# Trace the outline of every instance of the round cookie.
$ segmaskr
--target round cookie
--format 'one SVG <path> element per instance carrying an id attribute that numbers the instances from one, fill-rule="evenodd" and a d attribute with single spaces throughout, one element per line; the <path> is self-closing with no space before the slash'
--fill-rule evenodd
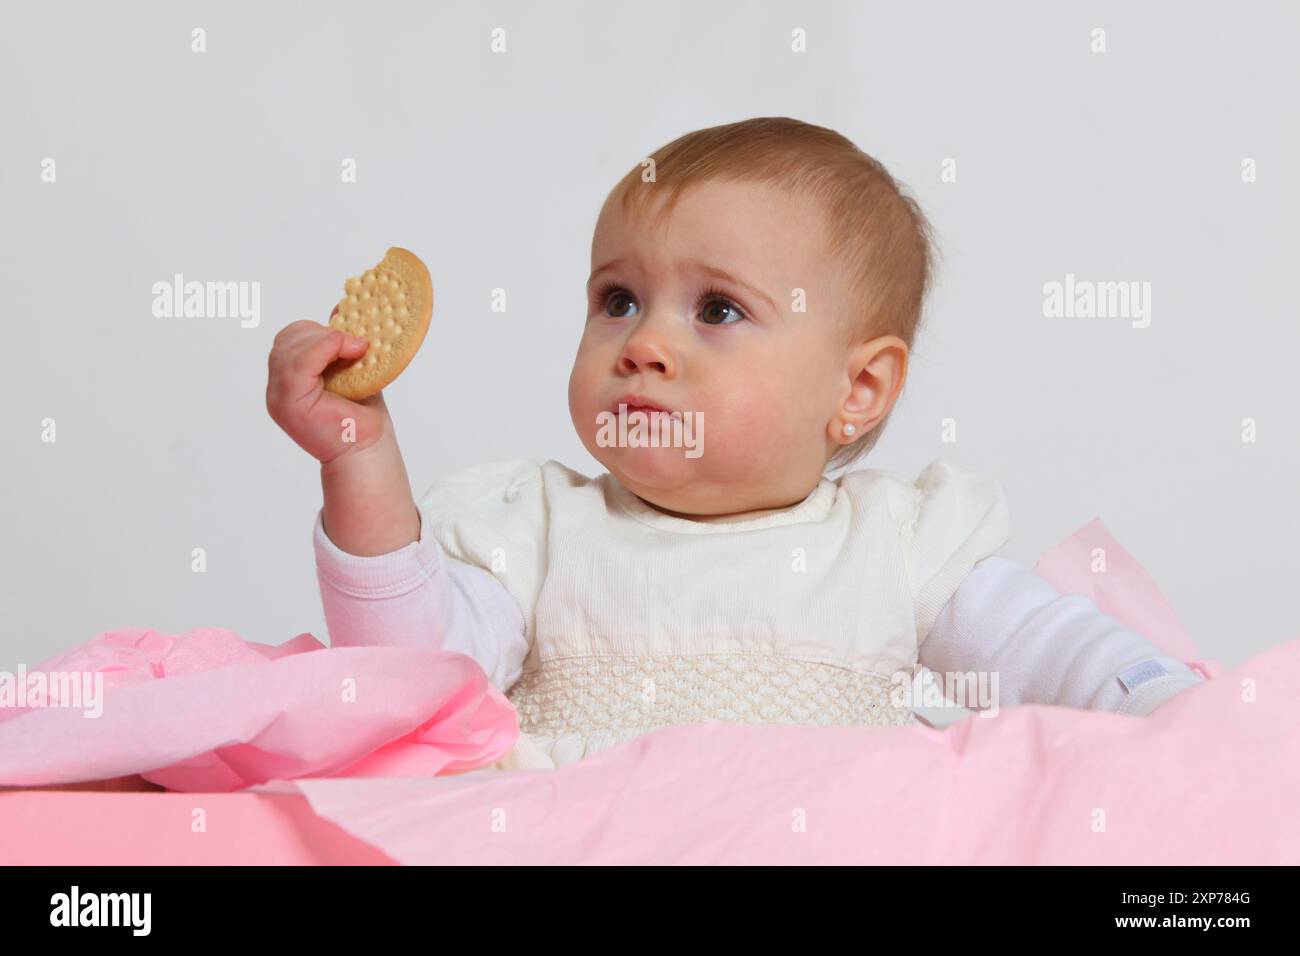
<path id="1" fill-rule="evenodd" d="M 352 400 L 360 400 L 380 392 L 404 370 L 420 347 L 430 324 L 433 305 L 433 291 L 428 270 L 418 257 L 406 249 L 392 246 L 380 263 L 359 277 L 349 278 L 344 285 L 345 295 L 329 319 L 330 327 L 367 339 L 371 345 L 358 360 L 340 360 L 330 365 L 323 376 L 325 389 Z"/>

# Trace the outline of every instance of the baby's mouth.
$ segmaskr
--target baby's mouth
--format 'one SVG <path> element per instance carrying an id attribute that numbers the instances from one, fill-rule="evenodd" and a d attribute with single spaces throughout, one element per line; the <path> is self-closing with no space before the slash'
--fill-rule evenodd
<path id="1" fill-rule="evenodd" d="M 671 410 L 659 405 L 647 396 L 632 391 L 616 398 L 610 411 L 617 415 L 622 414 L 624 410 L 628 413 L 638 411 L 650 415 L 658 413 L 667 414 L 672 414 Z"/>
<path id="2" fill-rule="evenodd" d="M 640 412 L 652 419 L 661 416 L 665 416 L 678 421 L 682 421 L 682 413 L 678 411 L 669 411 L 656 406 L 644 405 L 625 405 L 621 406 L 616 405 L 612 410 L 615 415 L 620 414 L 620 406 L 629 417 L 633 412 Z"/>
<path id="3" fill-rule="evenodd" d="M 665 408 L 661 408 L 657 405 L 627 405 L 627 403 L 620 403 L 610 409 L 616 415 L 627 415 L 629 419 L 633 412 L 640 412 L 652 421 L 664 416 L 674 421 L 681 421 L 681 411 L 669 411 Z"/>

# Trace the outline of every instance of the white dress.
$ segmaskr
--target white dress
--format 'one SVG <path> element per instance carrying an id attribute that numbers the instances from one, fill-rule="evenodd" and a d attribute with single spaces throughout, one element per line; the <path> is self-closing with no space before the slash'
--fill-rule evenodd
<path id="1" fill-rule="evenodd" d="M 521 741 L 498 767 L 558 767 L 660 726 L 716 720 L 761 723 L 907 725 L 916 718 L 899 691 L 917 675 L 923 642 L 945 613 L 964 612 L 932 641 L 952 661 L 1004 667 L 1033 678 L 1077 706 L 1116 707 L 1126 695 L 1113 678 L 1135 661 L 1157 659 L 1158 651 L 1075 596 L 1062 598 L 1029 572 L 993 556 L 1010 536 L 1008 509 L 998 481 L 943 459 L 931 463 L 915 481 L 877 468 L 822 479 L 806 499 L 783 511 L 739 522 L 700 522 L 665 514 L 632 494 L 610 474 L 589 478 L 561 464 L 520 459 L 466 467 L 439 480 L 420 498 L 420 540 L 386 556 L 356 557 L 334 547 L 317 518 L 316 555 L 331 644 L 424 643 L 472 655 L 519 710 Z M 1053 633 L 997 620 L 998 609 L 1025 602 L 1057 611 Z M 1086 639 L 1073 659 L 1088 665 L 1063 676 L 1049 647 L 1071 631 Z M 1032 701 L 1038 693 L 1031 678 L 1013 696 Z M 1170 694 L 1188 683 L 1186 674 L 1164 678 Z M 979 580 L 966 588 L 964 601 L 952 601 L 963 582 Z M 1160 656 L 1169 673 L 1180 663 Z"/>

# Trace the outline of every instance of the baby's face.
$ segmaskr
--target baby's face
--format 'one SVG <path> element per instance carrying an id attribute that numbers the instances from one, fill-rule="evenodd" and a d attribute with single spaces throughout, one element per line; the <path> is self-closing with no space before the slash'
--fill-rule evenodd
<path id="1" fill-rule="evenodd" d="M 569 398 L 572 419 L 587 450 L 631 491 L 663 510 L 698 518 L 739 516 L 787 506 L 809 494 L 838 443 L 838 408 L 852 387 L 845 347 L 835 333 L 836 317 L 844 306 L 845 278 L 825 254 L 826 228 L 821 212 L 810 202 L 757 183 L 706 183 L 689 190 L 657 231 L 649 215 L 626 221 L 616 200 L 605 204 L 594 233 L 587 319 L 571 375 Z M 603 412 L 617 415 L 619 399 L 630 393 L 703 422 L 702 454 L 692 458 L 683 447 L 609 447 L 600 440 Z M 802 290 L 806 310 L 796 311 L 796 290 Z"/>

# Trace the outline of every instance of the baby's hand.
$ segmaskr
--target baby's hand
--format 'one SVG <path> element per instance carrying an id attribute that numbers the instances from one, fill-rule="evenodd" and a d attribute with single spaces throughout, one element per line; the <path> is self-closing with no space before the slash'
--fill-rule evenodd
<path id="1" fill-rule="evenodd" d="M 269 372 L 265 403 L 271 418 L 302 448 L 323 464 L 371 446 L 391 431 L 391 420 L 381 392 L 355 403 L 325 389 L 323 375 L 328 366 L 335 361 L 353 362 L 370 347 L 366 340 L 309 320 L 301 320 L 289 324 L 276 335 L 268 362 Z"/>

